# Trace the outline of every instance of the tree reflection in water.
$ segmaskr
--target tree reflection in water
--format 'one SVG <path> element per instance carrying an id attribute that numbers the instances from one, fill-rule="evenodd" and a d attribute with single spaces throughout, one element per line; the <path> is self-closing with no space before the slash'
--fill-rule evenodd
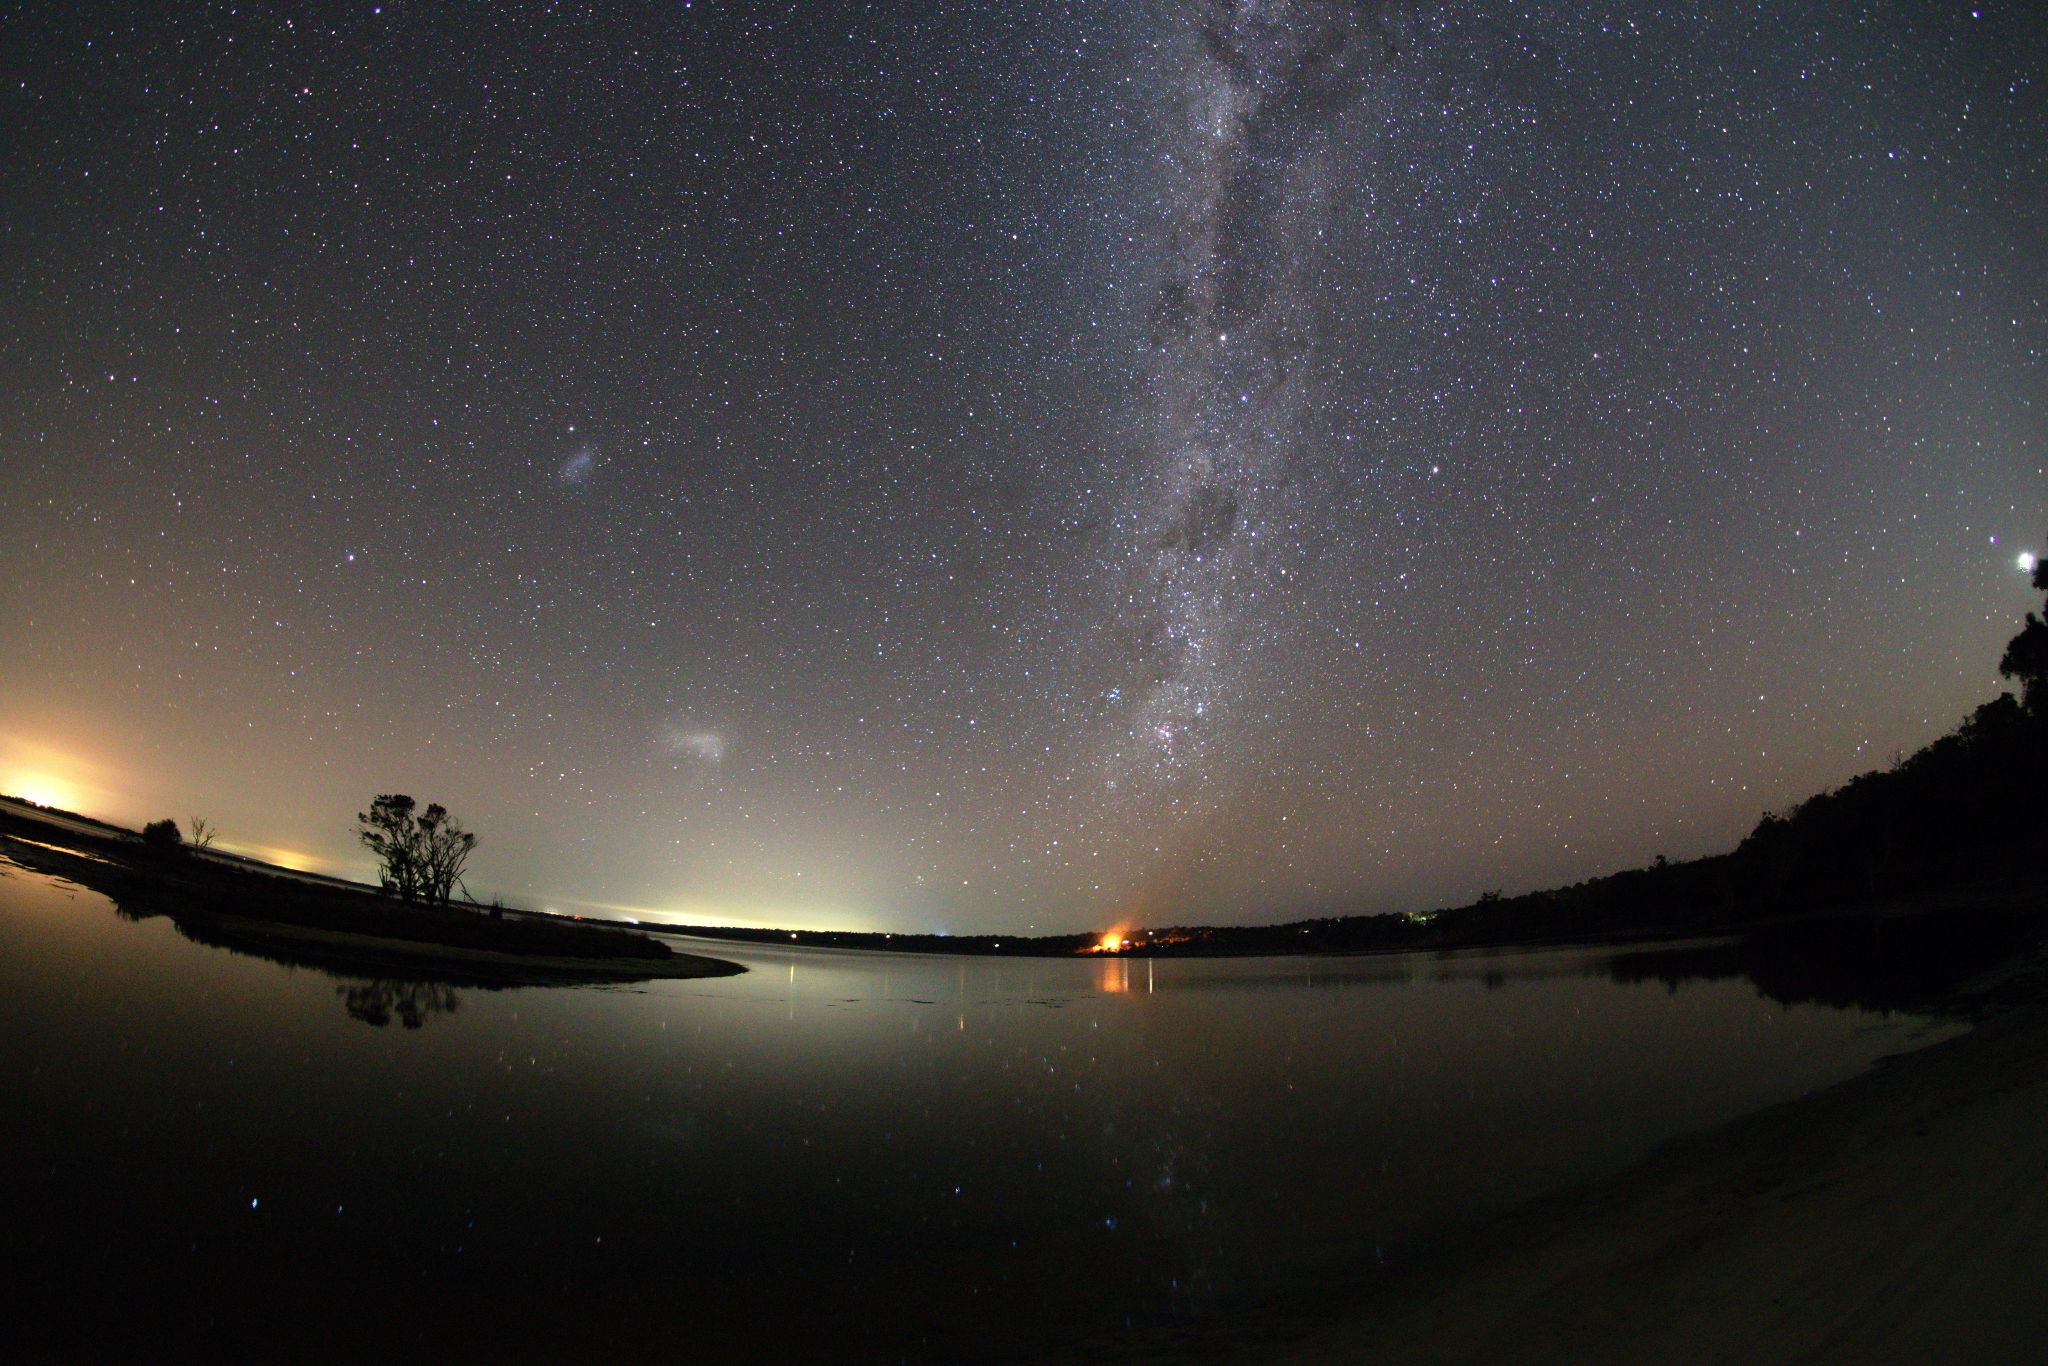
<path id="1" fill-rule="evenodd" d="M 421 1029 L 430 1016 L 454 1013 L 459 1005 L 459 998 L 453 987 L 445 983 L 399 979 L 379 978 L 346 983 L 336 988 L 350 1017 L 375 1027 L 387 1027 L 395 1015 L 406 1029 Z"/>
<path id="2" fill-rule="evenodd" d="M 2037 910 L 2025 905 L 1949 909 L 1915 914 L 1862 914 L 1758 926 L 1742 937 L 1681 946 L 1651 946 L 1625 950 L 1607 964 L 1607 974 L 1618 983 L 1661 981 L 1674 992 L 1689 981 L 1748 978 L 1765 997 L 1785 1005 L 1817 1004 L 1887 1014 L 1895 1012 L 1942 1014 L 1973 1009 L 1975 998 L 1958 995 L 1973 982 L 1980 991 L 1996 991 L 1995 971 L 2040 951 L 2044 935 Z"/>

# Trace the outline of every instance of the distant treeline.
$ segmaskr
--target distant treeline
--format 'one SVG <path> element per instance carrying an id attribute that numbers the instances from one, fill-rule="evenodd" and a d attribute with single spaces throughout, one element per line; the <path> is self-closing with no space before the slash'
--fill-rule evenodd
<path id="1" fill-rule="evenodd" d="M 1997 994 L 1987 983 L 1975 996 L 1958 997 L 1959 988 L 2022 956 L 2042 939 L 2039 906 L 1963 907 L 1916 915 L 1847 914 L 1773 922 L 1731 936 L 1620 952 L 1607 963 L 1610 979 L 1623 983 L 1659 981 L 1674 990 L 1691 981 L 1746 979 L 1768 998 L 1789 1005 L 1816 1004 L 1839 1008 L 1945 1014 L 1982 1008 Z"/>
<path id="2" fill-rule="evenodd" d="M 1032 937 L 996 934 L 961 936 L 927 933 L 892 933 L 845 931 L 797 931 L 743 927 L 647 926 L 643 927 L 727 941 L 818 947 L 956 954 L 1006 954 L 1036 956 L 1064 956 L 1078 954 L 1096 946 L 1099 936 L 1088 934 Z"/>
<path id="3" fill-rule="evenodd" d="M 1126 939 L 1117 951 L 1129 957 L 1443 949 L 1563 941 L 1683 937 L 1889 905 L 1981 904 L 2042 893 L 2042 871 L 2048 863 L 2048 807 L 2042 785 L 2048 770 L 2048 717 L 2004 696 L 1980 707 L 1961 727 L 1885 770 L 1869 772 L 1783 812 L 1767 814 L 1734 852 L 1626 871 L 1555 889 L 1512 896 L 1487 895 L 1474 903 L 1433 913 L 1335 916 L 1266 926 L 1153 928 Z M 1098 936 L 959 936 L 738 929 L 690 931 L 721 939 L 914 952 L 1061 956 L 1103 952 Z"/>
<path id="4" fill-rule="evenodd" d="M 1961 727 L 1885 770 L 1867 773 L 1782 813 L 1767 814 L 1734 852 L 1683 862 L 1664 862 L 1555 889 L 1514 896 L 1492 896 L 1432 915 L 1347 916 L 1268 927 L 1166 929 L 1150 952 L 1179 953 L 1450 947 L 1585 938 L 1680 936 L 1888 903 L 1997 898 L 2040 892 L 2048 847 L 2048 802 L 2043 801 L 2043 776 L 2048 773 L 2048 717 L 2026 711 L 2008 695 L 1980 707 Z"/>

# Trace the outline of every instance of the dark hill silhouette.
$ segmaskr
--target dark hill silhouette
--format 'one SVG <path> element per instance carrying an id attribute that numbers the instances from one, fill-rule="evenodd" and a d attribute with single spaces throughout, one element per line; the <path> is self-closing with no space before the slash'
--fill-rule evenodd
<path id="1" fill-rule="evenodd" d="M 2048 823 L 2048 622 L 2031 612 L 2001 661 L 2000 671 L 2021 689 L 1981 705 L 1954 730 L 1909 756 L 1763 819 L 1731 853 L 1625 871 L 1564 887 L 1511 896 L 1488 893 L 1471 904 L 1429 913 L 1335 916 L 1251 927 L 1178 926 L 1131 932 L 1115 952 L 1129 957 L 1448 949 L 1571 941 L 1679 938 L 1884 910 L 1896 912 L 2040 910 Z M 1100 952 L 1099 936 L 946 936 L 769 930 L 692 930 L 710 937 L 902 951 L 1060 956 Z M 2033 568 L 2033 587 L 2048 593 L 2048 563 Z M 1981 921 L 1957 916 L 1957 932 Z"/>
<path id="2" fill-rule="evenodd" d="M 1579 941 L 1681 938 L 1873 910 L 1932 911 L 1948 906 L 1994 907 L 2041 901 L 2044 850 L 2048 850 L 2048 717 L 2004 695 L 1978 708 L 1959 728 L 1887 769 L 1866 773 L 1783 812 L 1765 815 L 1734 852 L 1687 861 L 1664 861 L 1558 888 L 1510 896 L 1489 894 L 1470 904 L 1428 913 L 1336 916 L 1249 927 L 1176 926 L 1131 933 L 1117 952 L 1130 957 L 1423 950 Z M 690 930 L 706 937 L 896 951 L 1063 956 L 1099 952 L 1099 936 L 949 936 L 742 929 Z"/>

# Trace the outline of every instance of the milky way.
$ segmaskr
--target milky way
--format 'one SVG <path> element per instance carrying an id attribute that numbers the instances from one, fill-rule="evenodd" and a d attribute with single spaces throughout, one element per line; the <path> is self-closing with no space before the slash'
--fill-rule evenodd
<path id="1" fill-rule="evenodd" d="M 0 33 L 0 783 L 129 822 L 204 813 L 229 844 L 365 876 L 350 818 L 382 791 L 445 803 L 486 840 L 469 884 L 484 896 L 738 922 L 944 931 L 1102 928 L 1119 918 L 1268 922 L 1310 912 L 1425 908 L 1728 847 L 1772 810 L 1927 741 L 1997 689 L 1997 654 L 2032 599 L 2015 557 L 2048 550 L 2046 50 L 2025 6 L 1486 3 L 871 1 L 179 7 L 77 1 L 22 8 Z"/>
<path id="2" fill-rule="evenodd" d="M 1326 233 L 1331 141 L 1342 106 L 1398 52 L 1390 5 L 1329 0 L 1205 0 L 1161 12 L 1170 69 L 1181 74 L 1162 117 L 1163 278 L 1144 367 L 1149 408 L 1139 435 L 1141 479 L 1114 527 L 1125 576 L 1118 636 L 1134 675 L 1125 738 L 1161 766 L 1210 772 L 1216 736 L 1241 703 L 1250 657 L 1268 646 L 1297 566 L 1303 515 L 1289 461 L 1299 430 L 1318 321 L 1314 286 Z"/>

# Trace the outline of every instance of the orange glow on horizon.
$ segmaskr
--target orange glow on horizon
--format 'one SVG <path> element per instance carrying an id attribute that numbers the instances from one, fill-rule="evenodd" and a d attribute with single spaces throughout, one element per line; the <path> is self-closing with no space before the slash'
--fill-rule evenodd
<path id="1" fill-rule="evenodd" d="M 70 783 L 46 773 L 26 770 L 16 770 L 9 773 L 0 791 L 38 806 L 78 812 L 81 805 L 81 789 Z"/>
<path id="2" fill-rule="evenodd" d="M 329 860 L 317 855 L 282 847 L 223 841 L 215 846 L 223 851 L 298 872 L 333 874 L 336 870 Z"/>
<path id="3" fill-rule="evenodd" d="M 107 765 L 63 747 L 16 733 L 0 733 L 0 795 L 12 796 L 40 805 L 99 820 L 120 819 L 125 813 L 123 797 L 109 787 L 110 773 Z"/>
<path id="4" fill-rule="evenodd" d="M 648 927 L 685 933 L 697 928 L 742 928 L 820 932 L 847 931 L 861 933 L 879 933 L 872 918 L 856 907 L 832 904 L 767 906 L 705 896 L 680 898 L 666 906 L 600 901 L 564 896 L 551 899 L 544 907 L 552 914 L 573 914 L 568 908 L 578 906 L 600 918 L 629 918 Z"/>

